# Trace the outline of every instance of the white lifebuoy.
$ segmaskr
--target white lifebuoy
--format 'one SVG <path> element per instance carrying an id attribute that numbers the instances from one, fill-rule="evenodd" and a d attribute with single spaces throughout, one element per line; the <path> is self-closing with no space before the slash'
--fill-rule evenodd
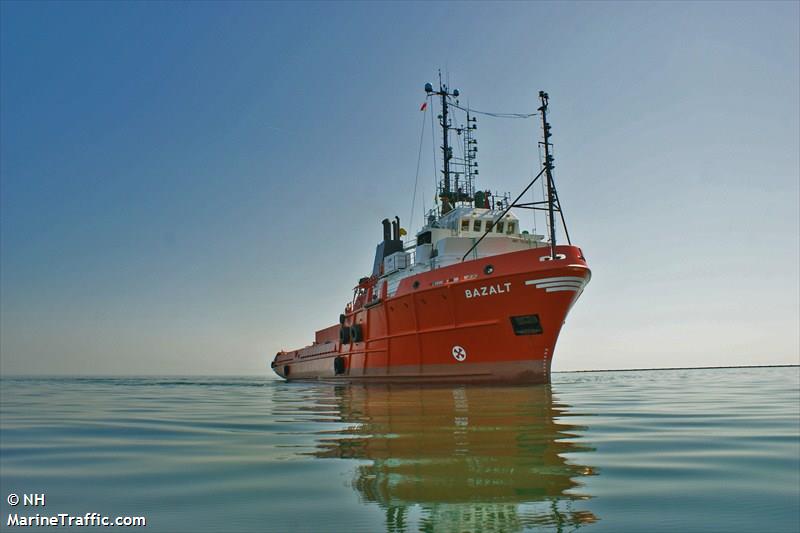
<path id="1" fill-rule="evenodd" d="M 454 345 L 451 352 L 455 360 L 459 362 L 463 362 L 467 357 L 467 351 L 462 346 Z"/>

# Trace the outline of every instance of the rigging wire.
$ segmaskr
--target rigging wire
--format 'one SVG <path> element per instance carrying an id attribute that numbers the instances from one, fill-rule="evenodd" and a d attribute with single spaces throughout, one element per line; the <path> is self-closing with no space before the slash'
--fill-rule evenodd
<path id="1" fill-rule="evenodd" d="M 538 154 L 539 164 L 539 168 L 543 167 L 542 147 L 537 143 Z M 532 210 L 534 222 L 533 225 L 534 234 L 538 234 L 537 231 L 537 214 L 536 210 Z M 534 202 L 536 201 L 535 193 L 533 189 L 531 191 L 531 201 Z M 544 198 L 544 181 L 542 181 L 542 187 L 541 185 L 542 194 L 542 198 Z"/>
<path id="2" fill-rule="evenodd" d="M 409 219 L 409 228 L 413 227 L 413 221 L 419 178 L 423 144 L 425 128 L 425 124 L 427 111 L 427 106 L 423 111 L 422 124 L 418 152 L 418 158 L 416 167 L 416 171 L 413 194 L 412 198 L 411 213 Z M 423 204 L 423 211 L 424 209 L 424 202 Z"/>
<path id="3" fill-rule="evenodd" d="M 458 103 L 452 103 L 448 104 L 459 109 L 467 112 L 479 114 L 496 118 L 501 118 L 524 119 L 533 117 L 538 116 L 538 113 L 501 113 L 480 111 L 473 108 L 460 106 Z"/>
<path id="4" fill-rule="evenodd" d="M 427 208 L 424 189 L 421 193 L 422 207 L 422 227 L 425 223 L 425 217 L 427 212 Z M 423 135 L 424 137 L 425 123 L 425 118 L 423 115 Z M 409 226 L 414 226 L 410 221 Z M 433 131 L 431 134 L 433 135 Z M 421 143 L 422 145 L 422 140 Z M 424 182 L 424 177 L 423 180 Z"/>

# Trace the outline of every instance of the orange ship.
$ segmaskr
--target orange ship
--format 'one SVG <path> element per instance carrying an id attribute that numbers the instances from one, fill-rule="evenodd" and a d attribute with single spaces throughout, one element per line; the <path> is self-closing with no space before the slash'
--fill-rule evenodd
<path id="1" fill-rule="evenodd" d="M 406 382 L 549 382 L 554 349 L 565 318 L 591 277 L 581 249 L 570 244 L 553 177 L 547 93 L 539 92 L 543 140 L 539 144 L 544 156 L 541 170 L 516 199 L 475 189 L 476 163 L 475 112 L 458 104 L 458 93 L 440 82 L 438 91 L 426 83 L 427 98 L 440 100 L 442 111 L 438 118 L 442 131 L 442 177 L 437 188 L 438 206 L 427 214 L 427 222 L 410 244 L 403 243 L 399 218 L 383 220 L 383 241 L 378 244 L 371 276 L 361 278 L 338 323 L 316 332 L 314 343 L 301 349 L 278 352 L 270 365 L 276 373 L 287 380 Z M 545 211 L 549 237 L 523 231 L 512 207 Z M 540 178 L 546 190 L 541 201 L 519 202 Z M 560 218 L 568 245 L 556 244 L 556 214 Z M 466 126 L 452 126 L 453 108 L 466 112 Z M 462 157 L 455 157 L 450 138 L 455 132 L 463 144 Z"/>

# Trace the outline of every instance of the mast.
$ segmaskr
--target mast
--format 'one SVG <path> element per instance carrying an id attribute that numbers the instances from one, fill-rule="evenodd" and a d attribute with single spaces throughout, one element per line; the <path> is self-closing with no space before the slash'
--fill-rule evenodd
<path id="1" fill-rule="evenodd" d="M 547 187 L 547 196 L 548 226 L 550 234 L 551 248 L 551 256 L 552 260 L 556 260 L 556 245 L 555 222 L 554 216 L 556 197 L 555 187 L 552 175 L 553 163 L 553 159 L 549 151 L 551 144 L 548 140 L 551 136 L 549 123 L 546 116 L 549 98 L 548 94 L 543 91 L 538 91 L 542 106 L 537 110 L 541 113 L 543 133 L 543 142 L 538 143 L 544 146 L 544 170 L 546 175 Z"/>
<path id="2" fill-rule="evenodd" d="M 451 127 L 448 114 L 449 97 L 458 97 L 460 93 L 457 89 L 450 91 L 448 87 L 442 84 L 441 77 L 441 73 L 439 73 L 439 87 L 438 91 L 434 91 L 432 86 L 429 82 L 425 86 L 425 91 L 430 95 L 441 96 L 442 113 L 439 117 L 442 130 L 443 140 L 442 150 L 443 152 L 443 183 L 440 195 L 443 201 L 443 215 L 445 212 L 444 207 L 453 204 L 453 196 L 450 184 L 450 161 L 453 157 L 452 152 L 452 147 L 449 146 L 449 131 Z"/>
<path id="3" fill-rule="evenodd" d="M 449 163 L 452 156 L 452 150 L 449 146 L 449 132 L 448 103 L 447 99 L 448 95 L 446 88 L 440 85 L 439 95 L 441 96 L 442 104 L 442 108 L 441 125 L 443 133 L 443 160 L 444 188 L 443 193 L 448 194 L 450 193 L 450 174 Z"/>

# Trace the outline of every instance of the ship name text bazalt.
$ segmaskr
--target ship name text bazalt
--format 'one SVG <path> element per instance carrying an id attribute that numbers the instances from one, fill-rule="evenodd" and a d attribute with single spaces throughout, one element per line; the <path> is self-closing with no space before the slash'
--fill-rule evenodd
<path id="1" fill-rule="evenodd" d="M 506 282 L 506 283 L 484 286 L 473 289 L 465 289 L 465 294 L 466 298 L 474 298 L 495 295 L 510 292 L 511 286 L 511 282 Z"/>

